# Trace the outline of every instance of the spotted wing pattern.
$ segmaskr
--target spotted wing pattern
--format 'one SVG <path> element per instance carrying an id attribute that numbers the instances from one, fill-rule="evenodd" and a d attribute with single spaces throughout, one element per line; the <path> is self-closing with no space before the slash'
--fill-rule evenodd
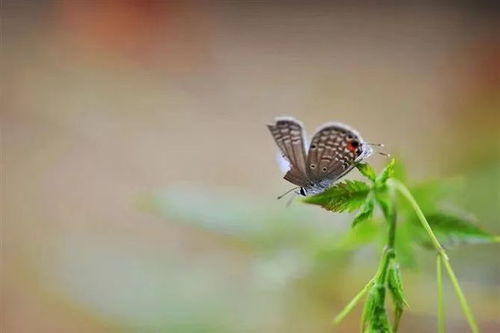
<path id="1" fill-rule="evenodd" d="M 318 182 L 325 179 L 337 179 L 343 176 L 353 168 L 357 160 L 362 154 L 362 140 L 358 133 L 343 124 L 327 124 L 319 130 L 312 139 L 307 157 L 306 168 L 306 172 L 310 180 L 314 182 Z"/>
<path id="2" fill-rule="evenodd" d="M 274 125 L 267 125 L 275 141 L 284 157 L 290 162 L 290 170 L 285 174 L 284 178 L 289 181 L 299 186 L 304 186 L 307 184 L 306 161 L 305 147 L 303 131 L 301 124 L 293 119 L 283 118 L 279 118 Z"/>

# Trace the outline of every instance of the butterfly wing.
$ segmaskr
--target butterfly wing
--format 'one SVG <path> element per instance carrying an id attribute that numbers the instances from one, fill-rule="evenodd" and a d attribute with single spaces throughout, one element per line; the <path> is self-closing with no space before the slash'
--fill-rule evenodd
<path id="1" fill-rule="evenodd" d="M 303 128 L 299 122 L 292 118 L 277 118 L 275 125 L 268 125 L 269 130 L 285 159 L 287 159 L 290 164 L 290 170 L 285 174 L 284 178 L 289 181 L 299 186 L 305 186 L 308 182 L 305 163 L 306 161 L 305 146 Z"/>
<path id="2" fill-rule="evenodd" d="M 371 147 L 364 142 L 358 132 L 347 126 L 339 123 L 329 123 L 319 129 L 312 139 L 307 157 L 306 168 L 306 172 L 308 176 L 312 181 L 317 182 L 327 179 L 335 181 L 343 176 L 347 173 L 354 167 L 356 163 L 368 157 L 372 152 Z"/>

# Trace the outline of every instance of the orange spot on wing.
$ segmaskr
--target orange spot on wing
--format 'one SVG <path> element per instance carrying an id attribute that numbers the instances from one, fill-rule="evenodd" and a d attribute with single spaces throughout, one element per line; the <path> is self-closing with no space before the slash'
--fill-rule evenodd
<path id="1" fill-rule="evenodd" d="M 356 147 L 351 143 L 353 142 L 349 142 L 347 145 L 347 149 L 351 152 L 355 152 L 357 147 Z"/>

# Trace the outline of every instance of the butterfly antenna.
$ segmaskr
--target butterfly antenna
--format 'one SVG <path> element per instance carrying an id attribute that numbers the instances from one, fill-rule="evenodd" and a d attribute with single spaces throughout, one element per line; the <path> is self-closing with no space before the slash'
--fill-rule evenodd
<path id="1" fill-rule="evenodd" d="M 286 206 L 289 207 L 295 198 L 296 198 L 297 194 L 298 193 L 294 193 L 291 197 L 287 202 Z"/>
<path id="2" fill-rule="evenodd" d="M 278 201 L 279 200 L 285 196 L 289 193 L 299 188 L 300 187 L 295 187 L 289 190 L 277 197 Z"/>
<path id="3" fill-rule="evenodd" d="M 377 151 L 376 153 L 386 157 L 389 158 L 391 157 L 391 154 Z"/>
<path id="4" fill-rule="evenodd" d="M 370 146 L 381 147 L 381 148 L 385 147 L 385 145 L 381 143 L 365 143 Z M 377 151 L 375 152 L 378 154 L 384 156 L 387 158 L 389 158 L 392 156 L 388 153 Z"/>

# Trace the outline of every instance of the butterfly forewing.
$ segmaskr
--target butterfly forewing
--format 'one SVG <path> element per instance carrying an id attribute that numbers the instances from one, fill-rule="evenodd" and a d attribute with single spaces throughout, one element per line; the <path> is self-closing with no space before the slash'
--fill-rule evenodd
<path id="1" fill-rule="evenodd" d="M 338 179 L 351 170 L 354 166 L 357 159 L 362 153 L 362 140 L 358 134 L 353 130 L 342 124 L 330 124 L 323 127 L 316 133 L 312 139 L 307 158 L 306 167 L 306 171 L 309 178 L 314 181 L 319 181 L 323 179 Z"/>
<path id="2" fill-rule="evenodd" d="M 290 162 L 290 169 L 287 173 L 284 178 L 293 183 L 300 186 L 307 184 L 306 161 L 305 147 L 303 131 L 301 124 L 293 119 L 283 118 L 279 118 L 274 125 L 267 125 L 282 154 Z"/>

